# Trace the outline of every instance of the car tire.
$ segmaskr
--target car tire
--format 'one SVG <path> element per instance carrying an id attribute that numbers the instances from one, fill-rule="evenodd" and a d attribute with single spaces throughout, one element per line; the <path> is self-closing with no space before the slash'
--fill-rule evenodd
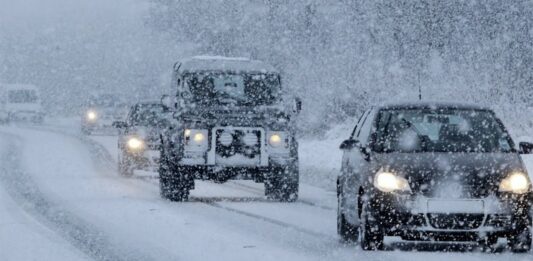
<path id="1" fill-rule="evenodd" d="M 299 189 L 299 184 L 298 173 L 290 173 L 288 176 L 286 172 L 284 167 L 282 170 L 275 171 L 275 173 L 265 180 L 265 195 L 268 199 L 283 202 L 293 202 L 297 201 L 298 197 Z"/>
<path id="2" fill-rule="evenodd" d="M 160 186 L 160 193 L 162 198 L 165 199 L 176 202 L 181 202 L 188 201 L 190 192 L 188 188 L 180 185 L 179 179 L 173 178 L 166 176 L 160 176 L 159 182 Z"/>
<path id="3" fill-rule="evenodd" d="M 508 246 L 512 252 L 519 253 L 523 253 L 531 251 L 532 243 L 532 238 L 531 227 L 529 226 L 527 227 L 523 227 L 522 229 L 518 229 L 517 232 L 512 235 L 508 237 Z"/>
<path id="4" fill-rule="evenodd" d="M 159 176 L 160 194 L 163 199 L 166 199 L 171 201 L 180 202 L 188 201 L 191 187 L 194 185 L 194 180 L 185 180 L 184 176 L 184 169 L 179 169 L 176 171 L 170 166 L 168 160 L 163 151 L 161 151 L 161 156 L 159 170 Z"/>
<path id="5" fill-rule="evenodd" d="M 123 156 L 119 155 L 119 161 L 118 165 L 119 169 L 119 173 L 120 175 L 125 177 L 129 177 L 133 176 L 134 172 L 134 170 L 131 165 L 132 164 L 131 161 L 128 156 Z"/>
<path id="6" fill-rule="evenodd" d="M 86 127 L 82 127 L 81 129 L 81 133 L 85 135 L 91 135 L 91 131 L 87 128 Z"/>
<path id="7" fill-rule="evenodd" d="M 338 199 L 337 220 L 337 232 L 340 237 L 342 242 L 350 243 L 355 242 L 358 240 L 359 234 L 358 227 L 350 224 L 346 221 L 344 214 L 341 209 L 341 195 L 339 195 Z"/>
<path id="8" fill-rule="evenodd" d="M 369 214 L 365 213 L 368 212 L 363 207 L 362 218 L 362 223 L 360 227 L 361 229 L 360 233 L 361 235 L 361 246 L 363 250 L 367 251 L 384 250 L 384 236 L 378 224 L 373 224 L 369 219 Z"/>

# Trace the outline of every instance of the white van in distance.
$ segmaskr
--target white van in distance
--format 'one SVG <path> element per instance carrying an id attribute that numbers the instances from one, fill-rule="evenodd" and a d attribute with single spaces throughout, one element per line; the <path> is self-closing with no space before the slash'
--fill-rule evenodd
<path id="1" fill-rule="evenodd" d="M 39 123 L 43 122 L 44 116 L 42 109 L 40 94 L 39 88 L 33 85 L 17 84 L 1 84 L 2 96 L 2 108 L 3 114 L 7 121 L 29 121 Z"/>

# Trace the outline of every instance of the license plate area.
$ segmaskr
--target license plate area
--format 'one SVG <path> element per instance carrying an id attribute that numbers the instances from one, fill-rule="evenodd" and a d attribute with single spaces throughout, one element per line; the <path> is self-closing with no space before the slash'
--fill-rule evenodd
<path id="1" fill-rule="evenodd" d="M 471 199 L 473 200 L 465 199 L 459 200 L 437 199 L 429 199 L 427 202 L 427 213 L 450 214 L 458 213 L 473 214 L 483 214 L 485 209 L 485 205 L 483 200 L 477 200 Z"/>
<path id="2" fill-rule="evenodd" d="M 226 128 L 218 128 L 214 130 L 214 138 L 213 143 L 215 160 L 215 164 L 225 166 L 256 166 L 261 165 L 262 161 L 263 147 L 264 133 L 261 129 L 253 128 L 241 128 L 230 127 Z"/>

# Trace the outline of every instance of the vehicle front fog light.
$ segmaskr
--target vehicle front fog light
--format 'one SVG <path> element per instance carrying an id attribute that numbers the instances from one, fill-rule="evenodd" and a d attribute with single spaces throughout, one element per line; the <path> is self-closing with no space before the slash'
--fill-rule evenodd
<path id="1" fill-rule="evenodd" d="M 133 150 L 137 150 L 142 149 L 144 145 L 143 141 L 137 138 L 130 138 L 127 143 L 129 148 L 129 149 Z"/>
<path id="2" fill-rule="evenodd" d="M 230 133 L 228 132 L 224 132 L 220 135 L 219 140 L 220 144 L 224 145 L 225 146 L 230 146 L 233 141 L 233 135 Z"/>
<path id="3" fill-rule="evenodd" d="M 528 192 L 530 187 L 530 183 L 529 179 L 525 173 L 519 172 L 515 172 L 506 178 L 502 180 L 499 187 L 499 191 L 504 192 L 510 192 L 518 194 L 522 194 Z"/>
<path id="4" fill-rule="evenodd" d="M 392 173 L 388 172 L 378 172 L 375 177 L 374 180 L 374 186 L 380 190 L 384 192 L 393 192 L 398 191 L 407 192 L 411 191 L 407 180 Z"/>
<path id="5" fill-rule="evenodd" d="M 91 111 L 87 112 L 86 118 L 90 121 L 95 121 L 97 118 L 97 113 L 94 111 Z"/>

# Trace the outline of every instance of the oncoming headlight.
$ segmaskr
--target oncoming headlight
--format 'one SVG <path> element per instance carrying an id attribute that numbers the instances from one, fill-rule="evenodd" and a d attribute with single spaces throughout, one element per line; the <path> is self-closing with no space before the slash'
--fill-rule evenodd
<path id="1" fill-rule="evenodd" d="M 140 139 L 136 137 L 132 137 L 128 139 L 127 144 L 128 148 L 131 150 L 139 150 L 143 148 L 144 146 L 144 142 Z"/>
<path id="2" fill-rule="evenodd" d="M 407 180 L 394 174 L 390 172 L 379 171 L 374 178 L 374 186 L 381 191 L 386 192 L 410 192 L 411 190 Z"/>
<path id="3" fill-rule="evenodd" d="M 528 177 L 525 173 L 521 172 L 515 172 L 510 175 L 501 181 L 500 185 L 499 186 L 499 191 L 504 192 L 510 192 L 518 194 L 522 194 L 528 192 L 530 188 L 530 181 Z"/>
<path id="4" fill-rule="evenodd" d="M 87 112 L 86 116 L 87 120 L 91 121 L 95 121 L 96 120 L 98 116 L 96 112 L 92 110 L 91 110 Z"/>

